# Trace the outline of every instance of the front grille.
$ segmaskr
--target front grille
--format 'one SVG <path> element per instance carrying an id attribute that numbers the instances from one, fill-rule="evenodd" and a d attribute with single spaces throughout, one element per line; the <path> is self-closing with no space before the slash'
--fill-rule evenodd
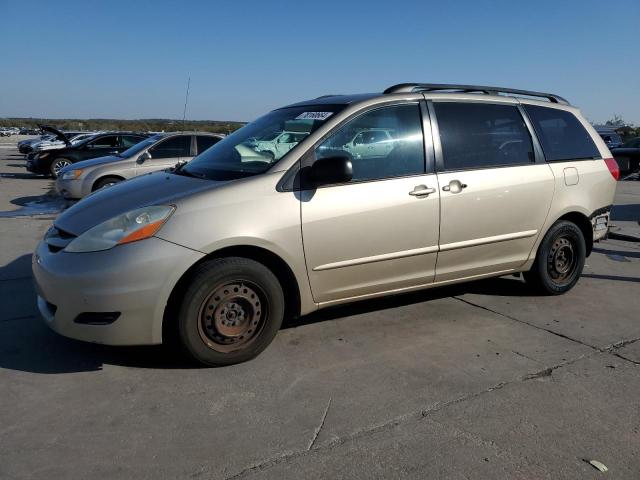
<path id="1" fill-rule="evenodd" d="M 76 323 L 90 325 L 107 325 L 112 323 L 116 321 L 119 317 L 121 313 L 119 312 L 83 312 L 76 317 L 74 321 Z"/>

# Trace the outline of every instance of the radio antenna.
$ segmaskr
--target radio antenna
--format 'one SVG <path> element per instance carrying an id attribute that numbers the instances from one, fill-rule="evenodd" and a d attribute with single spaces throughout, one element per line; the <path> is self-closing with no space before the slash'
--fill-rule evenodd
<path id="1" fill-rule="evenodd" d="M 186 92 L 185 103 L 183 113 L 183 118 L 182 125 L 183 129 L 181 130 L 185 131 L 185 125 L 186 113 L 188 102 L 190 86 L 190 75 L 188 78 L 188 82 Z"/>

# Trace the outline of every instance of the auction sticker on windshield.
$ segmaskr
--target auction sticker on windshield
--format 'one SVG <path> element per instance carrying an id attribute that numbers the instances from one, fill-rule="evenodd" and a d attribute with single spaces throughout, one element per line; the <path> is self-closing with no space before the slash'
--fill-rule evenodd
<path id="1" fill-rule="evenodd" d="M 304 112 L 302 113 L 296 117 L 296 119 L 300 119 L 317 120 L 323 121 L 330 117 L 333 113 L 334 112 Z"/>

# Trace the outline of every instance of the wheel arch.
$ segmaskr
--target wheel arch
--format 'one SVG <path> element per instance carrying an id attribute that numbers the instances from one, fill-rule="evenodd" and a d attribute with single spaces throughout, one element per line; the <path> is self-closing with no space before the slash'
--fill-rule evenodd
<path id="1" fill-rule="evenodd" d="M 280 256 L 268 249 L 252 245 L 238 245 L 220 248 L 204 256 L 185 271 L 172 290 L 167 301 L 163 318 L 162 331 L 163 342 L 178 339 L 177 332 L 176 312 L 179 305 L 179 300 L 184 292 L 195 269 L 204 262 L 219 258 L 230 257 L 242 257 L 256 261 L 264 265 L 272 271 L 282 286 L 285 299 L 285 320 L 299 316 L 301 312 L 301 292 L 296 277 L 288 263 Z"/>
<path id="2" fill-rule="evenodd" d="M 583 234 L 585 240 L 586 252 L 587 257 L 591 254 L 593 247 L 593 230 L 592 223 L 586 215 L 577 211 L 571 211 L 564 214 L 554 221 L 552 225 L 559 221 L 565 220 L 573 223 L 579 227 Z"/>
<path id="3" fill-rule="evenodd" d="M 126 180 L 123 176 L 114 174 L 105 174 L 98 177 L 92 181 L 91 188 L 91 192 L 93 192 L 97 190 L 96 185 L 101 181 L 105 179 L 110 178 L 119 179 L 117 180 L 122 181 Z"/>

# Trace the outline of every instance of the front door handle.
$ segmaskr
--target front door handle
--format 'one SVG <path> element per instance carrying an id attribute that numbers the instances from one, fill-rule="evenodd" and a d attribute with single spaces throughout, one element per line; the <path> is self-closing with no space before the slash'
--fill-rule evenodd
<path id="1" fill-rule="evenodd" d="M 460 193 L 463 189 L 468 188 L 466 184 L 462 183 L 458 180 L 453 180 L 449 182 L 449 184 L 442 187 L 442 190 L 447 192 L 456 193 Z"/>
<path id="2" fill-rule="evenodd" d="M 427 187 L 426 185 L 422 184 L 421 185 L 417 185 L 413 190 L 409 192 L 409 195 L 420 197 L 423 196 L 427 196 L 431 194 L 436 192 L 436 188 Z"/>

